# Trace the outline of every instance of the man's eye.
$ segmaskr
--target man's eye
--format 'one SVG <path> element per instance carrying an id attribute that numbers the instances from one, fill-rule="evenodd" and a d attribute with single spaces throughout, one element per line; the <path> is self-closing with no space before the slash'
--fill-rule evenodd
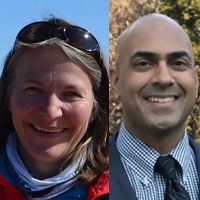
<path id="1" fill-rule="evenodd" d="M 138 63 L 135 65 L 140 66 L 147 66 L 152 64 L 150 62 L 142 61 Z"/>
<path id="2" fill-rule="evenodd" d="M 42 94 L 42 90 L 36 87 L 29 87 L 25 89 L 25 92 L 26 94 L 34 96 Z"/>
<path id="3" fill-rule="evenodd" d="M 180 60 L 176 60 L 178 61 L 175 61 L 170 64 L 172 68 L 179 70 L 183 70 L 188 68 L 188 63 L 185 62 Z"/>
<path id="4" fill-rule="evenodd" d="M 144 70 L 152 67 L 153 65 L 153 63 L 148 61 L 139 61 L 135 63 L 134 64 L 134 68 L 140 70 Z"/>

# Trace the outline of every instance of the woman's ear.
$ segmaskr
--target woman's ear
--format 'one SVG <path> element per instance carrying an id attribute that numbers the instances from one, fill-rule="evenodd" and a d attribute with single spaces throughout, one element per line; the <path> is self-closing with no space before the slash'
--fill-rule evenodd
<path id="1" fill-rule="evenodd" d="M 10 112 L 11 110 L 10 100 L 7 104 L 7 107 Z"/>
<path id="2" fill-rule="evenodd" d="M 95 104 L 97 104 L 94 99 L 94 103 L 93 107 L 90 118 L 90 123 L 96 118 L 97 114 L 97 105 Z"/>

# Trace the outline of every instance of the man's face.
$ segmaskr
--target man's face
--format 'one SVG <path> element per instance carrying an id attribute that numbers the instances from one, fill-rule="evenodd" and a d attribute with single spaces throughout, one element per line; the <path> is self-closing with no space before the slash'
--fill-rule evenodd
<path id="1" fill-rule="evenodd" d="M 124 122 L 127 129 L 133 133 L 163 133 L 170 130 L 171 132 L 184 129 L 186 116 L 188 116 L 195 102 L 197 86 L 197 67 L 194 68 L 192 48 L 186 35 L 175 27 L 168 24 L 163 24 L 159 25 L 154 23 L 149 23 L 144 26 L 140 26 L 129 32 L 121 42 L 122 43 L 119 49 L 118 70 L 116 70 L 112 78 L 117 89 L 114 94 L 121 96 L 123 106 Z"/>

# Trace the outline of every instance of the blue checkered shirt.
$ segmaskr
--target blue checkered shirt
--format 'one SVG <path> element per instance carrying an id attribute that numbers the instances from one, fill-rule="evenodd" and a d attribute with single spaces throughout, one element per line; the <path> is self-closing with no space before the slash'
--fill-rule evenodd
<path id="1" fill-rule="evenodd" d="M 166 187 L 166 181 L 164 177 L 158 173 L 154 171 L 154 167 L 157 160 L 160 155 L 158 152 L 151 148 L 146 145 L 127 131 L 123 124 L 122 124 L 117 140 L 116 145 L 119 152 L 124 167 L 129 179 L 131 185 L 133 189 L 136 193 L 138 200 L 163 200 Z M 189 144 L 189 139 L 187 133 L 185 133 L 182 139 L 175 148 L 171 151 L 170 155 L 177 160 L 183 170 L 176 171 L 176 174 L 179 181 L 184 187 L 188 192 L 192 200 L 197 200 L 199 191 L 198 184 L 198 175 L 196 166 L 194 153 L 192 149 Z"/>

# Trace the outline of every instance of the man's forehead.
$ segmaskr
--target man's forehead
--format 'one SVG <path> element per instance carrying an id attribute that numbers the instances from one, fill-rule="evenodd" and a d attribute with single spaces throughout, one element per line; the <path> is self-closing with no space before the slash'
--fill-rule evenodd
<path id="1" fill-rule="evenodd" d="M 131 35 L 133 35 L 136 31 L 136 33 L 139 32 L 145 34 L 143 35 L 148 35 L 150 31 L 151 32 L 155 32 L 163 30 L 168 32 L 169 30 L 168 28 L 176 30 L 176 31 L 182 33 L 185 37 L 189 37 L 188 36 L 181 26 L 176 22 L 172 19 L 164 15 L 158 14 L 149 14 L 151 15 L 147 15 L 140 18 L 131 24 L 125 30 L 121 35 L 119 38 L 119 43 L 121 39 L 122 40 L 126 39 Z M 142 31 L 145 30 L 145 32 Z"/>
<path id="2" fill-rule="evenodd" d="M 133 54 L 134 51 L 141 50 L 142 47 L 144 51 L 145 50 L 151 50 L 151 48 L 160 49 L 164 45 L 169 45 L 169 51 L 184 50 L 190 53 L 193 58 L 193 52 L 191 42 L 188 36 L 181 26 L 174 21 L 170 18 L 166 16 L 158 14 L 152 14 L 143 17 L 137 20 L 132 24 L 124 31 L 120 37 L 118 44 L 118 48 L 117 61 L 121 60 L 120 55 L 124 57 L 129 54 Z"/>

